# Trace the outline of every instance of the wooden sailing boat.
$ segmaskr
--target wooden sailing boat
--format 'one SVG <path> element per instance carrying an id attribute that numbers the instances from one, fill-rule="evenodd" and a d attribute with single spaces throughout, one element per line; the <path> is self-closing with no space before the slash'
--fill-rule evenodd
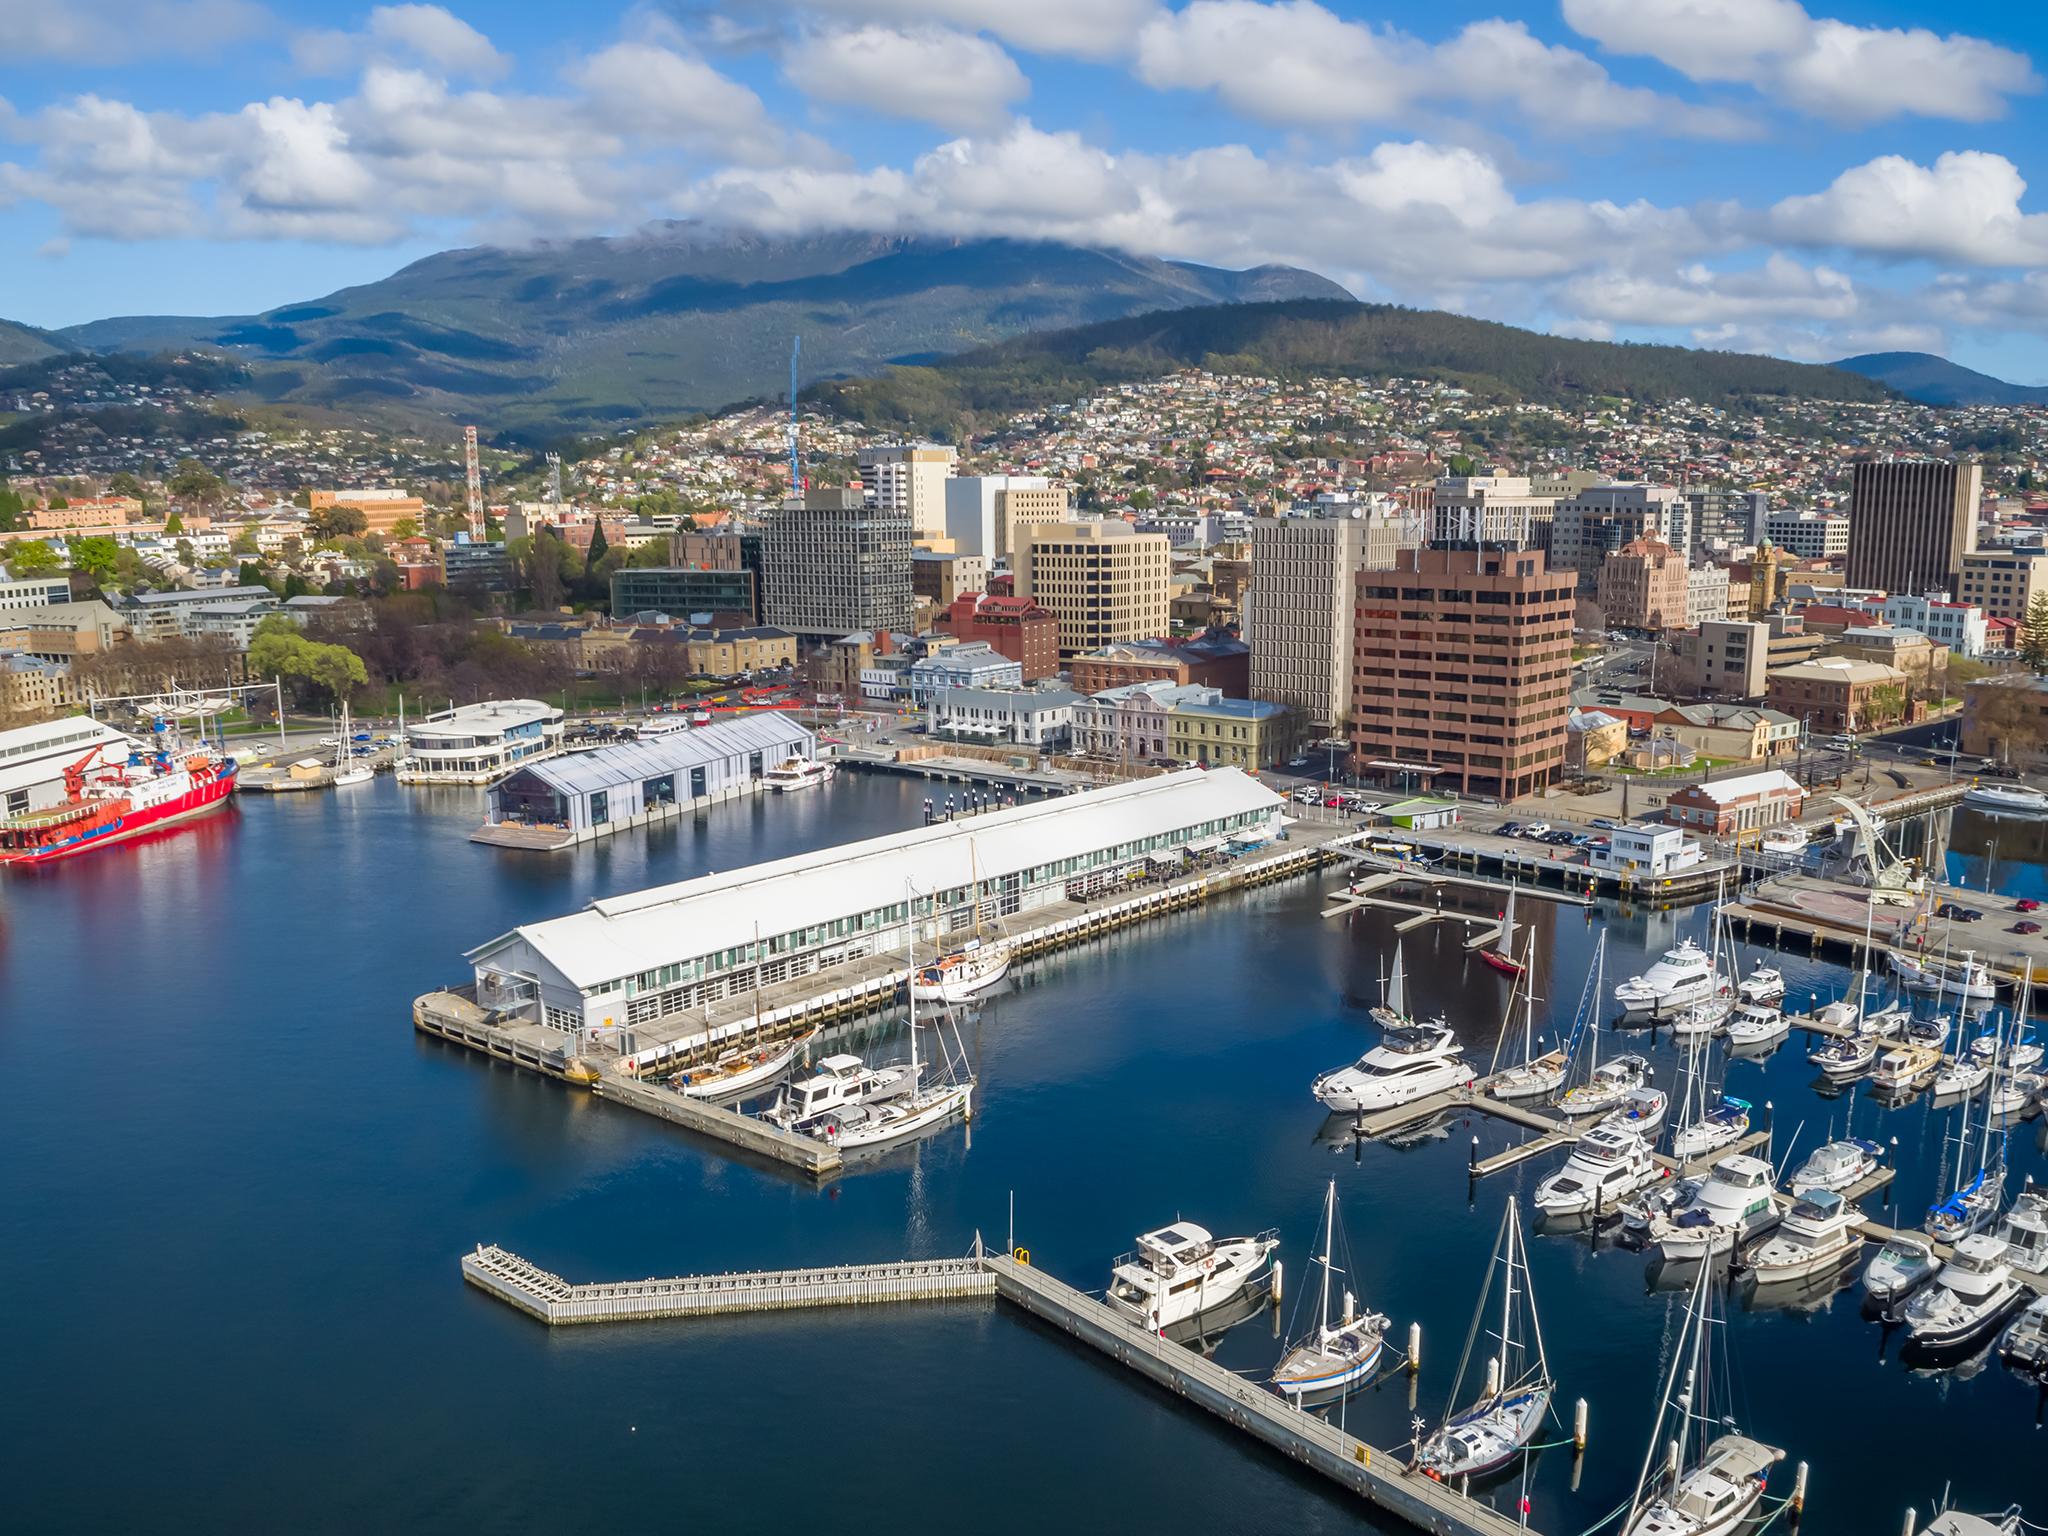
<path id="1" fill-rule="evenodd" d="M 1507 1203 L 1500 1232 L 1450 1397 L 1453 1406 L 1441 1427 L 1417 1445 L 1416 1463 L 1438 1478 L 1476 1476 L 1499 1469 L 1521 1454 L 1547 1419 L 1555 1391 L 1540 1330 L 1516 1202 Z M 1480 1398 L 1460 1412 L 1455 1407 L 1473 1342 L 1484 1322 L 1495 1271 L 1503 1277 L 1498 1343 L 1501 1351 L 1487 1361 L 1486 1387 Z M 1525 1309 L 1527 1339 L 1517 1328 Z"/>
<path id="2" fill-rule="evenodd" d="M 1511 886 L 1494 945 L 1480 951 L 1480 958 L 1491 967 L 1511 976 L 1520 976 L 1525 968 L 1524 963 L 1515 959 L 1512 954 L 1512 946 L 1516 925 L 1515 912 L 1516 888 Z M 1529 954 L 1533 964 L 1533 946 Z"/>
<path id="3" fill-rule="evenodd" d="M 912 971 L 909 986 L 911 1000 L 960 1003 L 998 984 L 1006 977 L 1012 958 L 1011 945 L 1001 936 L 985 941 L 982 936 L 982 903 L 974 841 L 970 836 L 970 900 L 973 917 L 973 935 L 963 947 L 941 955 L 930 964 Z"/>

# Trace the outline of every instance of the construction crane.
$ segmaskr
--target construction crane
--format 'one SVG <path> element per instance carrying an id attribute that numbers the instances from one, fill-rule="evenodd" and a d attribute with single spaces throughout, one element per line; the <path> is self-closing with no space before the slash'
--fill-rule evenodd
<path id="1" fill-rule="evenodd" d="M 788 441 L 790 488 L 791 495 L 800 495 L 804 489 L 800 465 L 798 415 L 798 372 L 801 344 L 801 338 L 798 334 L 793 340 L 790 362 Z"/>
<path id="2" fill-rule="evenodd" d="M 477 428 L 473 425 L 464 427 L 464 436 L 467 482 L 467 500 L 468 518 L 472 533 L 480 534 L 484 525 L 484 514 Z"/>

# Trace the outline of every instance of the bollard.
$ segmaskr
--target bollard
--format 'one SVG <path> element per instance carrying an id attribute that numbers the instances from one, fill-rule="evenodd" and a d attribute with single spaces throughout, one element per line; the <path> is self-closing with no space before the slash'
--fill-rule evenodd
<path id="1" fill-rule="evenodd" d="M 1480 1139 L 1475 1133 L 1471 1139 L 1471 1147 L 1468 1159 L 1468 1174 L 1476 1176 L 1479 1160 L 1479 1149 Z"/>
<path id="2" fill-rule="evenodd" d="M 1576 1453 L 1583 1453 L 1587 1446 L 1588 1423 L 1588 1402 L 1582 1397 L 1576 1401 L 1574 1412 L 1573 1429 L 1573 1441 Z"/>
<path id="3" fill-rule="evenodd" d="M 1419 1322 L 1411 1322 L 1408 1338 L 1407 1361 L 1407 1368 L 1411 1373 L 1419 1372 L 1420 1362 L 1422 1330 Z"/>
<path id="4" fill-rule="evenodd" d="M 1909 1507 L 1905 1513 L 1902 1530 L 1902 1536 L 1914 1536 L 1916 1525 L 1917 1512 L 1915 1508 Z"/>
<path id="5" fill-rule="evenodd" d="M 1790 1502 L 1795 1515 L 1802 1512 L 1805 1505 L 1809 1474 L 1808 1462 L 1802 1461 L 1797 1465 L 1793 1490 Z"/>
<path id="6" fill-rule="evenodd" d="M 1283 1292 L 1283 1268 L 1280 1260 L 1275 1259 L 1272 1265 L 1271 1278 L 1271 1301 L 1276 1307 L 1281 1303 Z"/>

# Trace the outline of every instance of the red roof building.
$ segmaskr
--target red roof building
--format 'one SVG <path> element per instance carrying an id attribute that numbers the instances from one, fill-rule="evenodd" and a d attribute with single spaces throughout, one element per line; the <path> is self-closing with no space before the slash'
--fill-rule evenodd
<path id="1" fill-rule="evenodd" d="M 1004 657 L 1019 663 L 1025 684 L 1058 675 L 1060 669 L 1058 623 L 1055 615 L 1029 598 L 962 592 L 948 609 L 948 628 L 963 642 L 983 641 Z"/>

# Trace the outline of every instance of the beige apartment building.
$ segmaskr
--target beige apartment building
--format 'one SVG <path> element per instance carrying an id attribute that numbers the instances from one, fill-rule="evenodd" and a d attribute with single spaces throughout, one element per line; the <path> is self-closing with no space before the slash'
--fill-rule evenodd
<path id="1" fill-rule="evenodd" d="M 2032 599 L 2048 592 L 2048 549 L 2031 547 L 1972 551 L 1962 555 L 1957 594 L 1959 603 L 1980 607 L 1987 617 L 2021 622 Z"/>
<path id="2" fill-rule="evenodd" d="M 1607 555 L 1600 568 L 1597 588 L 1599 605 L 1608 626 L 1656 632 L 1685 624 L 1688 607 L 1688 572 L 1683 556 L 1660 538 L 1635 538 Z"/>
<path id="3" fill-rule="evenodd" d="M 1011 486 L 996 490 L 993 499 L 995 542 L 995 559 L 1008 561 L 1013 565 L 1030 529 L 1061 522 L 1071 518 L 1070 494 L 1064 486 L 1025 487 Z"/>
<path id="4" fill-rule="evenodd" d="M 1326 730 L 1349 715 L 1352 684 L 1350 665 L 1356 578 L 1366 561 L 1366 523 L 1350 518 L 1259 518 L 1252 523 L 1252 585 L 1242 633 L 1250 649 L 1252 697 L 1277 703 Z"/>
<path id="5" fill-rule="evenodd" d="M 1164 636 L 1170 628 L 1171 544 L 1165 534 L 1142 534 L 1120 521 L 1074 522 L 1031 525 L 1015 558 L 1017 595 L 1034 601 L 1057 617 L 1062 661 L 1118 641 Z"/>
<path id="6" fill-rule="evenodd" d="M 946 482 L 952 477 L 957 458 L 954 448 L 928 443 L 898 443 L 860 449 L 857 458 L 864 486 L 873 505 L 885 510 L 908 513 L 914 541 L 946 538 Z"/>

